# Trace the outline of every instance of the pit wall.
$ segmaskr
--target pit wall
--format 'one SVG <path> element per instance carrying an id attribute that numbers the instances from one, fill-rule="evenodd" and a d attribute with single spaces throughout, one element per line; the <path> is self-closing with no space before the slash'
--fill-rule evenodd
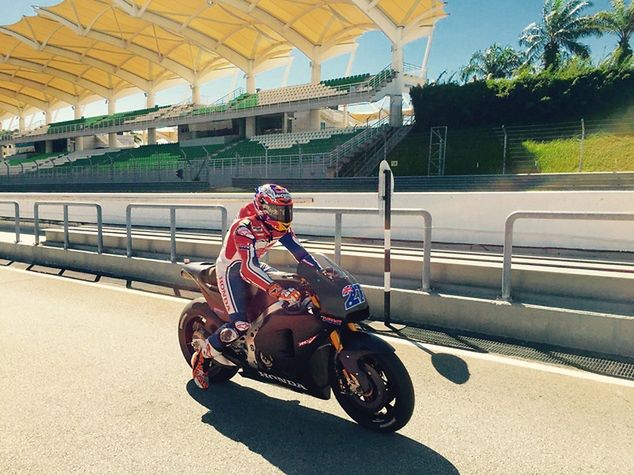
<path id="1" fill-rule="evenodd" d="M 509 213 L 520 210 L 553 211 L 634 212 L 634 191 L 575 191 L 541 192 L 465 193 L 395 193 L 394 208 L 422 208 L 431 212 L 433 217 L 433 241 L 451 243 L 502 245 L 504 240 L 504 222 Z M 634 222 L 610 222 L 521 220 L 516 223 L 514 243 L 519 246 L 597 250 L 634 251 Z M 32 218 L 34 201 L 69 201 L 96 202 L 102 204 L 105 224 L 125 224 L 125 208 L 130 203 L 179 204 L 221 204 L 227 207 L 230 217 L 234 216 L 241 205 L 252 198 L 252 194 L 56 194 L 0 193 L 0 201 L 7 200 L 20 202 L 22 217 Z M 306 207 L 357 208 L 377 208 L 377 193 L 299 193 L 294 195 L 296 206 Z M 383 235 L 381 219 L 371 216 L 343 216 L 344 236 L 381 239 Z M 334 231 L 334 216 L 307 214 L 297 211 L 294 227 L 299 235 L 333 236 Z M 220 229 L 220 217 L 218 213 L 206 211 L 178 211 L 179 227 Z M 423 240 L 422 219 L 417 217 L 394 217 L 392 234 L 394 239 L 412 241 Z M 135 210 L 133 220 L 134 225 L 157 226 L 169 226 L 169 211 Z M 70 209 L 70 221 L 95 222 L 94 211 L 87 209 Z M 62 219 L 61 208 L 41 208 L 40 215 L 42 219 Z M 11 216 L 12 207 L 0 204 L 0 216 Z"/>

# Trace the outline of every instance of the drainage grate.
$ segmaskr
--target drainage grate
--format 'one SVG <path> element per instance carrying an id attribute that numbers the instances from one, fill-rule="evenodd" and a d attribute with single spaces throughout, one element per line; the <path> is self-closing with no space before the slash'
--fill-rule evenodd
<path id="1" fill-rule="evenodd" d="M 423 343 L 449 347 L 482 353 L 491 353 L 577 368 L 577 369 L 602 375 L 620 378 L 634 381 L 634 360 L 625 358 L 621 359 L 612 359 L 608 356 L 574 352 L 570 350 L 549 346 L 511 340 L 494 340 L 480 335 L 461 332 L 447 331 L 432 327 L 415 327 L 409 326 L 396 330 L 377 330 L 374 326 L 363 325 L 366 329 L 379 334 L 389 335 Z"/>

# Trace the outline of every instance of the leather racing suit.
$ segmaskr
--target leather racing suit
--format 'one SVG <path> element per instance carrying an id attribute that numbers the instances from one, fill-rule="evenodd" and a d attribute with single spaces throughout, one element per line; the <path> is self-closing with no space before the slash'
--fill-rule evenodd
<path id="1" fill-rule="evenodd" d="M 249 284 L 268 292 L 274 282 L 266 272 L 274 270 L 269 266 L 259 261 L 278 241 L 291 252 L 298 262 L 303 261 L 319 269 L 319 265 L 300 243 L 291 228 L 283 233 L 271 228 L 258 216 L 254 203 L 249 203 L 240 210 L 237 217 L 232 224 L 226 236 L 219 256 L 216 262 L 216 271 L 218 287 L 230 320 L 213 334 L 209 339 L 215 350 L 222 351 L 224 347 L 244 335 L 249 327 L 246 316 L 249 294 Z"/>

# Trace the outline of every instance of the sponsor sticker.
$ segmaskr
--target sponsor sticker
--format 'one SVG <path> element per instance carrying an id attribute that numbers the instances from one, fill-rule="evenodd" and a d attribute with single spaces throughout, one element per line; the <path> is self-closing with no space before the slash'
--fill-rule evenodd
<path id="1" fill-rule="evenodd" d="M 315 341 L 318 335 L 315 335 L 301 342 L 299 342 L 298 346 L 301 347 L 306 346 L 310 344 Z"/>
<path id="2" fill-rule="evenodd" d="M 337 319 L 322 315 L 321 317 L 322 321 L 336 326 L 340 326 L 342 322 L 342 321 Z"/>

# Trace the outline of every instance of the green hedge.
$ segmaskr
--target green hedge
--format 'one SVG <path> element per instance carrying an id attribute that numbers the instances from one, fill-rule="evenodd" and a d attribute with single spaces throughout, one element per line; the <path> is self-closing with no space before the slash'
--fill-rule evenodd
<path id="1" fill-rule="evenodd" d="M 460 128 L 490 126 L 548 123 L 585 118 L 596 119 L 627 112 L 634 102 L 634 70 L 598 69 L 593 71 L 572 75 L 547 71 L 535 76 L 525 76 L 510 80 L 479 81 L 465 84 L 438 84 L 412 88 L 411 95 L 418 126 L 425 130 L 432 126 L 443 125 Z"/>

